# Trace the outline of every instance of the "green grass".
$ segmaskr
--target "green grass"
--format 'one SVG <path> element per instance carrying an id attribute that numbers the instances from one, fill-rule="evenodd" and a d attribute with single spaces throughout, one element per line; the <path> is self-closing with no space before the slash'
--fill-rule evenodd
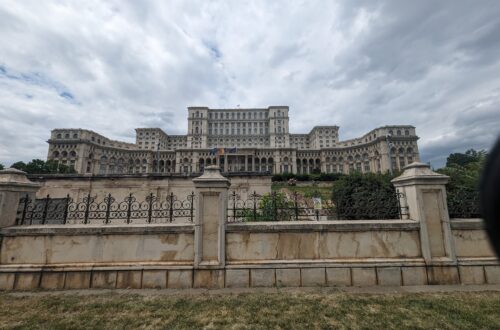
<path id="1" fill-rule="evenodd" d="M 143 295 L 109 293 L 94 295 L 68 293 L 55 295 L 39 294 L 25 296 L 0 294 L 0 328 L 42 328 L 61 329 L 70 328 L 91 329 L 110 328 L 114 329 L 149 328 L 191 329 L 195 328 L 268 329 L 324 329 L 328 328 L 381 329 L 419 328 L 450 329 L 483 329 L 500 328 L 500 293 L 486 292 L 476 293 L 406 294 L 359 294 L 334 292 L 328 293 L 294 293 L 290 292 L 272 293 L 177 295 L 162 295 L 151 291 Z"/>
<path id="2" fill-rule="evenodd" d="M 271 187 L 272 191 L 276 191 L 276 192 L 280 191 L 285 188 L 293 192 L 297 192 L 308 198 L 313 197 L 316 192 L 318 192 L 323 200 L 330 200 L 332 195 L 332 186 L 326 187 L 315 187 L 311 185 L 309 186 L 289 186 L 285 183 L 273 183 Z"/>

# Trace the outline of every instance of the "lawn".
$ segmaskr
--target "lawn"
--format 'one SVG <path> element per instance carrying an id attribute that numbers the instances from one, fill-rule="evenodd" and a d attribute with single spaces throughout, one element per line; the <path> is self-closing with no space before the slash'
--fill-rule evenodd
<path id="1" fill-rule="evenodd" d="M 112 328 L 116 329 L 131 328 L 169 328 L 173 329 L 218 328 L 245 329 L 249 328 L 300 329 L 348 328 L 385 329 L 413 328 L 472 329 L 500 328 L 500 292 L 406 294 L 377 294 L 345 293 L 335 291 L 259 293 L 233 294 L 195 294 L 167 295 L 154 291 L 143 291 L 140 295 L 120 292 L 95 294 L 68 292 L 61 294 L 37 294 L 22 296 L 4 293 L 0 295 L 0 328 Z"/>

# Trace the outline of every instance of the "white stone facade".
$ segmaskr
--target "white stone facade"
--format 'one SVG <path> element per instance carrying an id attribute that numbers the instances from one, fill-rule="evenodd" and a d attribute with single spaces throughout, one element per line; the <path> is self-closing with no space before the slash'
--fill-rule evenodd
<path id="1" fill-rule="evenodd" d="M 211 109 L 207 107 L 188 107 L 188 135 L 169 135 L 159 128 L 136 128 L 136 144 L 111 140 L 93 131 L 82 129 L 54 129 L 49 140 L 48 158 L 74 167 L 77 172 L 83 174 L 189 173 L 200 173 L 206 165 L 219 165 L 224 172 L 258 172 L 306 174 L 315 173 L 386 172 L 390 170 L 399 170 L 405 165 L 419 160 L 419 155 L 415 127 L 406 125 L 395 125 L 376 128 L 359 138 L 339 141 L 339 126 L 316 126 L 307 134 L 291 134 L 289 130 L 289 108 L 285 106 L 271 106 L 267 108 L 249 109 Z M 228 148 L 233 150 L 224 154 L 217 149 Z"/>

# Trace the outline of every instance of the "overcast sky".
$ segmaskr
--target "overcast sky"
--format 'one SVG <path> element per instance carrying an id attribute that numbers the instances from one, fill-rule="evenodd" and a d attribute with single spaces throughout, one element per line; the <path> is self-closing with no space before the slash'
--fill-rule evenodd
<path id="1" fill-rule="evenodd" d="M 46 142 L 52 128 L 87 128 L 115 139 L 134 142 L 135 127 L 160 127 L 170 134 L 186 134 L 188 106 L 229 107 L 266 107 L 270 105 L 290 105 L 290 128 L 292 133 L 306 133 L 315 125 L 339 125 L 341 140 L 356 137 L 378 126 L 394 124 L 416 125 L 422 161 L 430 161 L 434 167 L 442 166 L 448 153 L 474 148 L 490 148 L 500 131 L 500 0 L 442 1 L 196 1 L 108 1 L 35 1 L 0 1 L 0 163 L 8 165 L 17 160 L 45 159 L 48 146 Z"/>

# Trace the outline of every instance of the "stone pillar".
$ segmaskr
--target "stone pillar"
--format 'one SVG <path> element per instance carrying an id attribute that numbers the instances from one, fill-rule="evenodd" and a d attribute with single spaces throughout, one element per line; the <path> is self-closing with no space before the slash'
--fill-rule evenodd
<path id="1" fill-rule="evenodd" d="M 193 179 L 196 192 L 197 201 L 195 227 L 195 259 L 194 264 L 196 268 L 212 268 L 219 269 L 225 265 L 225 226 L 227 210 L 228 192 L 230 181 L 221 175 L 218 166 L 207 166 L 202 176 Z"/>
<path id="2" fill-rule="evenodd" d="M 252 172 L 255 172 L 256 171 L 255 164 L 255 156 L 252 156 Z"/>
<path id="3" fill-rule="evenodd" d="M 244 167 L 244 171 L 247 172 L 248 172 L 248 155 L 243 156 L 245 157 Z"/>
<path id="4" fill-rule="evenodd" d="M 20 199 L 27 194 L 33 199 L 35 198 L 35 194 L 40 187 L 40 185 L 30 181 L 27 177 L 25 172 L 13 168 L 9 168 L 4 170 L 0 170 L 0 228 L 14 226 L 16 221 L 16 216 Z"/>
<path id="5" fill-rule="evenodd" d="M 404 168 L 402 175 L 392 180 L 392 182 L 398 191 L 404 193 L 406 201 L 400 201 L 408 206 L 409 218 L 420 222 L 420 239 L 423 258 L 427 264 L 451 264 L 456 263 L 456 255 L 454 249 L 447 205 L 446 189 L 445 185 L 449 181 L 449 177 L 432 171 L 427 164 L 419 163 L 414 162 Z"/>

